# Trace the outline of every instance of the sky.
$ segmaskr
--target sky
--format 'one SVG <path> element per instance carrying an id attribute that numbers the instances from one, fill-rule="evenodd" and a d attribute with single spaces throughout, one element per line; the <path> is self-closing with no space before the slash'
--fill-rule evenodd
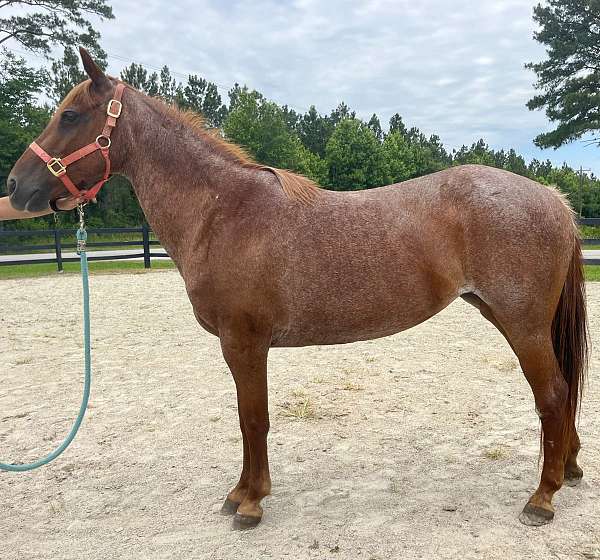
<path id="1" fill-rule="evenodd" d="M 235 82 L 257 89 L 271 99 L 304 112 L 313 103 L 321 113 L 328 113 L 343 100 L 365 120 L 377 112 L 385 130 L 390 117 L 398 111 L 408 126 L 416 126 L 427 134 L 438 134 L 450 150 L 483 138 L 494 148 L 514 148 L 527 158 L 549 159 L 560 165 L 565 161 L 574 168 L 585 167 L 600 175 L 600 148 L 579 141 L 557 150 L 539 150 L 533 143 L 534 136 L 552 128 L 543 111 L 530 112 L 524 104 L 534 95 L 535 73 L 524 68 L 525 62 L 543 60 L 545 49 L 532 38 L 535 27 L 531 14 L 536 1 L 520 0 L 222 0 L 110 0 L 116 19 L 98 23 L 103 48 L 109 55 L 109 72 L 115 75 L 132 61 L 157 68 L 167 64 L 179 79 L 194 73 L 218 84 L 222 97 Z"/>

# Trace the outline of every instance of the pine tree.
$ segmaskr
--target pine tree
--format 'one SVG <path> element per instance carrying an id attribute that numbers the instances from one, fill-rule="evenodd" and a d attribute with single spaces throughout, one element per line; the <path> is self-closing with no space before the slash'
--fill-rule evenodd
<path id="1" fill-rule="evenodd" d="M 381 142 L 383 139 L 383 133 L 380 122 L 378 116 L 374 113 L 371 118 L 367 124 L 368 128 L 372 131 L 376 138 Z"/>
<path id="2" fill-rule="evenodd" d="M 114 19 L 111 7 L 106 4 L 106 0 L 49 0 L 41 1 L 23 0 L 12 0 L 0 3 L 0 9 L 5 8 L 4 13 L 10 11 L 11 15 L 0 19 L 0 44 L 5 46 L 13 42 L 30 51 L 38 54 L 49 55 L 52 47 L 60 45 L 67 47 L 76 45 L 86 47 L 95 56 L 96 60 L 105 61 L 106 55 L 99 45 L 100 34 L 93 28 L 87 16 L 95 16 L 104 19 Z"/>
<path id="3" fill-rule="evenodd" d="M 527 105 L 530 110 L 545 108 L 547 117 L 557 125 L 555 129 L 537 136 L 534 142 L 541 147 L 557 147 L 600 129 L 600 101 L 598 94 L 600 87 L 600 0 L 549 0 L 545 5 L 539 4 L 534 10 L 534 19 L 542 28 L 534 34 L 536 40 L 546 46 L 548 58 L 540 63 L 530 63 L 526 66 L 537 74 L 536 88 L 542 92 L 532 98 Z"/>

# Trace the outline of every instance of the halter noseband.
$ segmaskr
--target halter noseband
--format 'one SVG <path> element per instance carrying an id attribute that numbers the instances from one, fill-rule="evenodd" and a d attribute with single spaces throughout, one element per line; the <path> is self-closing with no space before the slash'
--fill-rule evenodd
<path id="1" fill-rule="evenodd" d="M 67 175 L 67 167 L 77 161 L 99 150 L 105 161 L 105 171 L 102 179 L 82 195 L 85 200 L 90 200 L 95 198 L 99 190 L 110 177 L 110 166 L 109 150 L 111 143 L 110 137 L 113 129 L 116 125 L 122 110 L 122 104 L 121 100 L 125 84 L 120 83 L 115 87 L 114 97 L 109 101 L 106 112 L 107 116 L 106 122 L 101 134 L 97 136 L 94 142 L 85 146 L 63 158 L 52 157 L 35 142 L 30 143 L 31 150 L 43 160 L 51 174 L 60 179 L 66 188 L 74 197 L 81 197 L 81 192 Z"/>

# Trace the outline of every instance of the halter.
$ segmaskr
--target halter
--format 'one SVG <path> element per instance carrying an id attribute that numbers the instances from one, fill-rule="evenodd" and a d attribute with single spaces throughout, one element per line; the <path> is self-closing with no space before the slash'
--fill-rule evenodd
<path id="1" fill-rule="evenodd" d="M 94 142 L 85 146 L 63 158 L 52 157 L 39 146 L 36 142 L 32 142 L 29 146 L 33 152 L 43 160 L 51 174 L 60 179 L 66 188 L 74 197 L 82 197 L 81 192 L 67 175 L 67 167 L 85 157 L 99 150 L 105 161 L 105 170 L 102 179 L 82 195 L 85 200 L 94 199 L 101 188 L 110 177 L 110 166 L 109 150 L 111 143 L 110 136 L 122 111 L 122 95 L 126 84 L 120 83 L 115 88 L 114 97 L 108 102 L 106 122 L 101 134 L 97 136 Z"/>

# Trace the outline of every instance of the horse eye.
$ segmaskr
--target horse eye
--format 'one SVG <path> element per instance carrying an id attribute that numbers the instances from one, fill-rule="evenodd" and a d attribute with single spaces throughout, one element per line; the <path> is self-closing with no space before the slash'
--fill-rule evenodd
<path id="1" fill-rule="evenodd" d="M 80 115 L 76 112 L 71 110 L 66 110 L 61 114 L 61 119 L 63 122 L 72 123 L 76 121 Z"/>

